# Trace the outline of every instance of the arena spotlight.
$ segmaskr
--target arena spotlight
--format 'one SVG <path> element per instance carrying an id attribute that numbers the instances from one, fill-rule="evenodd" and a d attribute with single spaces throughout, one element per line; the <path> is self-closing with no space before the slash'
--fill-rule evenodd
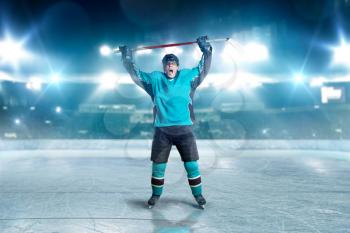
<path id="1" fill-rule="evenodd" d="M 266 128 L 262 129 L 261 133 L 264 135 L 267 135 L 269 133 L 270 129 L 269 128 Z"/>
<path id="2" fill-rule="evenodd" d="M 14 121 L 15 126 L 16 125 L 20 125 L 21 124 L 21 120 L 19 118 L 15 118 Z"/>
<path id="3" fill-rule="evenodd" d="M 333 48 L 333 64 L 338 65 L 344 65 L 350 67 L 350 44 L 346 43 L 347 42 L 342 42 L 340 46 Z"/>
<path id="4" fill-rule="evenodd" d="M 299 74 L 295 74 L 293 78 L 293 79 L 295 83 L 302 83 L 304 80 L 304 76 L 302 74 L 298 73 Z"/>
<path id="5" fill-rule="evenodd" d="M 251 42 L 243 46 L 244 52 L 243 60 L 246 62 L 258 62 L 268 60 L 269 56 L 269 52 L 266 46 L 262 44 L 254 42 Z"/>
<path id="6" fill-rule="evenodd" d="M 100 87 L 103 89 L 108 89 L 110 90 L 115 89 L 118 81 L 118 77 L 117 74 L 111 71 L 105 71 L 100 77 Z"/>
<path id="7" fill-rule="evenodd" d="M 36 77 L 31 77 L 29 81 L 27 82 L 26 87 L 31 90 L 38 91 L 40 91 L 42 88 L 42 80 Z"/>
<path id="8" fill-rule="evenodd" d="M 223 61 L 229 63 L 233 61 L 238 61 L 239 57 L 239 51 L 238 51 L 230 44 L 226 44 L 221 54 Z"/>
<path id="9" fill-rule="evenodd" d="M 51 83 L 55 83 L 55 84 L 59 83 L 59 82 L 61 79 L 59 75 L 58 74 L 54 74 L 52 75 L 51 75 L 50 79 Z"/>
<path id="10" fill-rule="evenodd" d="M 20 60 L 27 59 L 31 57 L 29 53 L 23 48 L 23 43 L 19 42 L 17 42 L 9 38 L 5 38 L 7 39 L 0 41 L 0 62 L 4 63 L 8 63 L 14 65 L 16 65 Z"/>
<path id="11" fill-rule="evenodd" d="M 100 48 L 100 54 L 103 56 L 110 56 L 112 54 L 112 50 L 109 46 L 105 45 L 102 45 Z"/>
<path id="12" fill-rule="evenodd" d="M 60 106 L 56 106 L 55 111 L 57 114 L 61 113 L 62 112 L 62 108 Z"/>
<path id="13" fill-rule="evenodd" d="M 221 54 L 221 56 L 225 62 L 230 62 L 234 61 L 242 63 L 253 63 L 265 61 L 269 59 L 269 53 L 268 49 L 265 45 L 255 42 L 248 42 L 250 43 L 242 44 L 242 45 L 238 43 L 235 44 L 231 43 L 227 43 L 224 48 Z"/>

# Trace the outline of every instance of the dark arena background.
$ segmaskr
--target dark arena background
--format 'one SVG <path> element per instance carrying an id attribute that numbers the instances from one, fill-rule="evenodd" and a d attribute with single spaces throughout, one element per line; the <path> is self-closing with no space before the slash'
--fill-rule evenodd
<path id="1" fill-rule="evenodd" d="M 292 232 L 343 233 L 350 232 L 350 37 L 350 0 L 227 1 L 133 0 L 96 1 L 72 0 L 0 0 L 0 232 L 8 233 L 23 232 L 77 233 L 86 232 L 145 232 L 170 233 L 201 232 Z M 191 194 L 183 164 L 175 146 L 171 151 L 166 173 L 164 193 L 158 204 L 149 210 L 146 203 L 152 191 L 150 182 L 152 165 L 150 158 L 154 128 L 153 103 L 149 95 L 134 83 L 123 66 L 118 46 L 127 45 L 131 48 L 186 42 L 195 42 L 197 37 L 206 35 L 212 40 L 230 38 L 226 41 L 212 42 L 213 52 L 212 64 L 208 75 L 196 90 L 193 102 L 195 121 L 193 128 L 199 152 L 204 194 L 208 202 L 204 210 L 198 208 Z M 201 58 L 201 52 L 196 43 L 189 45 L 134 51 L 134 61 L 145 72 L 162 71 L 162 57 L 169 52 L 179 56 L 180 69 L 195 67 Z"/>

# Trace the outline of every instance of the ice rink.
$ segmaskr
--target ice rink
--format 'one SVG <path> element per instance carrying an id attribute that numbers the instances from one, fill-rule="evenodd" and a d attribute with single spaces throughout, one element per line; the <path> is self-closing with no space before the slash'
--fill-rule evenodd
<path id="1" fill-rule="evenodd" d="M 51 149 L 19 150 L 9 149 L 0 151 L 0 233 L 27 232 L 69 233 L 98 232 L 128 233 L 133 232 L 181 233 L 194 232 L 275 232 L 318 232 L 340 233 L 350 232 L 350 153 L 345 151 L 317 150 L 246 149 L 232 148 L 218 141 L 203 146 L 199 141 L 200 163 L 205 196 L 208 202 L 205 211 L 197 208 L 188 185 L 184 168 L 176 150 L 172 151 L 166 174 L 164 194 L 154 209 L 148 209 L 145 204 L 151 193 L 150 184 L 151 163 L 149 159 L 150 149 L 150 140 L 134 142 L 130 141 L 110 149 L 81 149 Z"/>

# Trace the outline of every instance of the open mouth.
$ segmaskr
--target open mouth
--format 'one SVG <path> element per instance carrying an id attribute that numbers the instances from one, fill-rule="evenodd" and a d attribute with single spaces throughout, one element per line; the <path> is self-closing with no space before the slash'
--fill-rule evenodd
<path id="1" fill-rule="evenodd" d="M 173 69 L 169 69 L 168 73 L 169 71 L 169 74 L 174 74 L 174 70 Z"/>

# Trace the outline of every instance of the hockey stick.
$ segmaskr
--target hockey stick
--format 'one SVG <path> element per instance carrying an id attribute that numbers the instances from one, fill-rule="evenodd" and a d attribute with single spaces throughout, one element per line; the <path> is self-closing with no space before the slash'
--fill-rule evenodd
<path id="1" fill-rule="evenodd" d="M 195 44 L 198 42 L 196 41 L 190 41 L 192 42 L 188 42 L 174 43 L 166 44 L 147 46 L 139 47 L 131 49 L 133 51 L 138 51 L 143 50 L 154 49 L 170 47 L 182 46 L 187 45 Z M 220 39 L 216 39 L 206 40 L 210 43 L 221 42 L 225 42 L 230 40 L 230 38 L 224 38 Z M 119 47 L 115 48 L 113 48 L 112 51 L 113 54 L 120 53 Z"/>

